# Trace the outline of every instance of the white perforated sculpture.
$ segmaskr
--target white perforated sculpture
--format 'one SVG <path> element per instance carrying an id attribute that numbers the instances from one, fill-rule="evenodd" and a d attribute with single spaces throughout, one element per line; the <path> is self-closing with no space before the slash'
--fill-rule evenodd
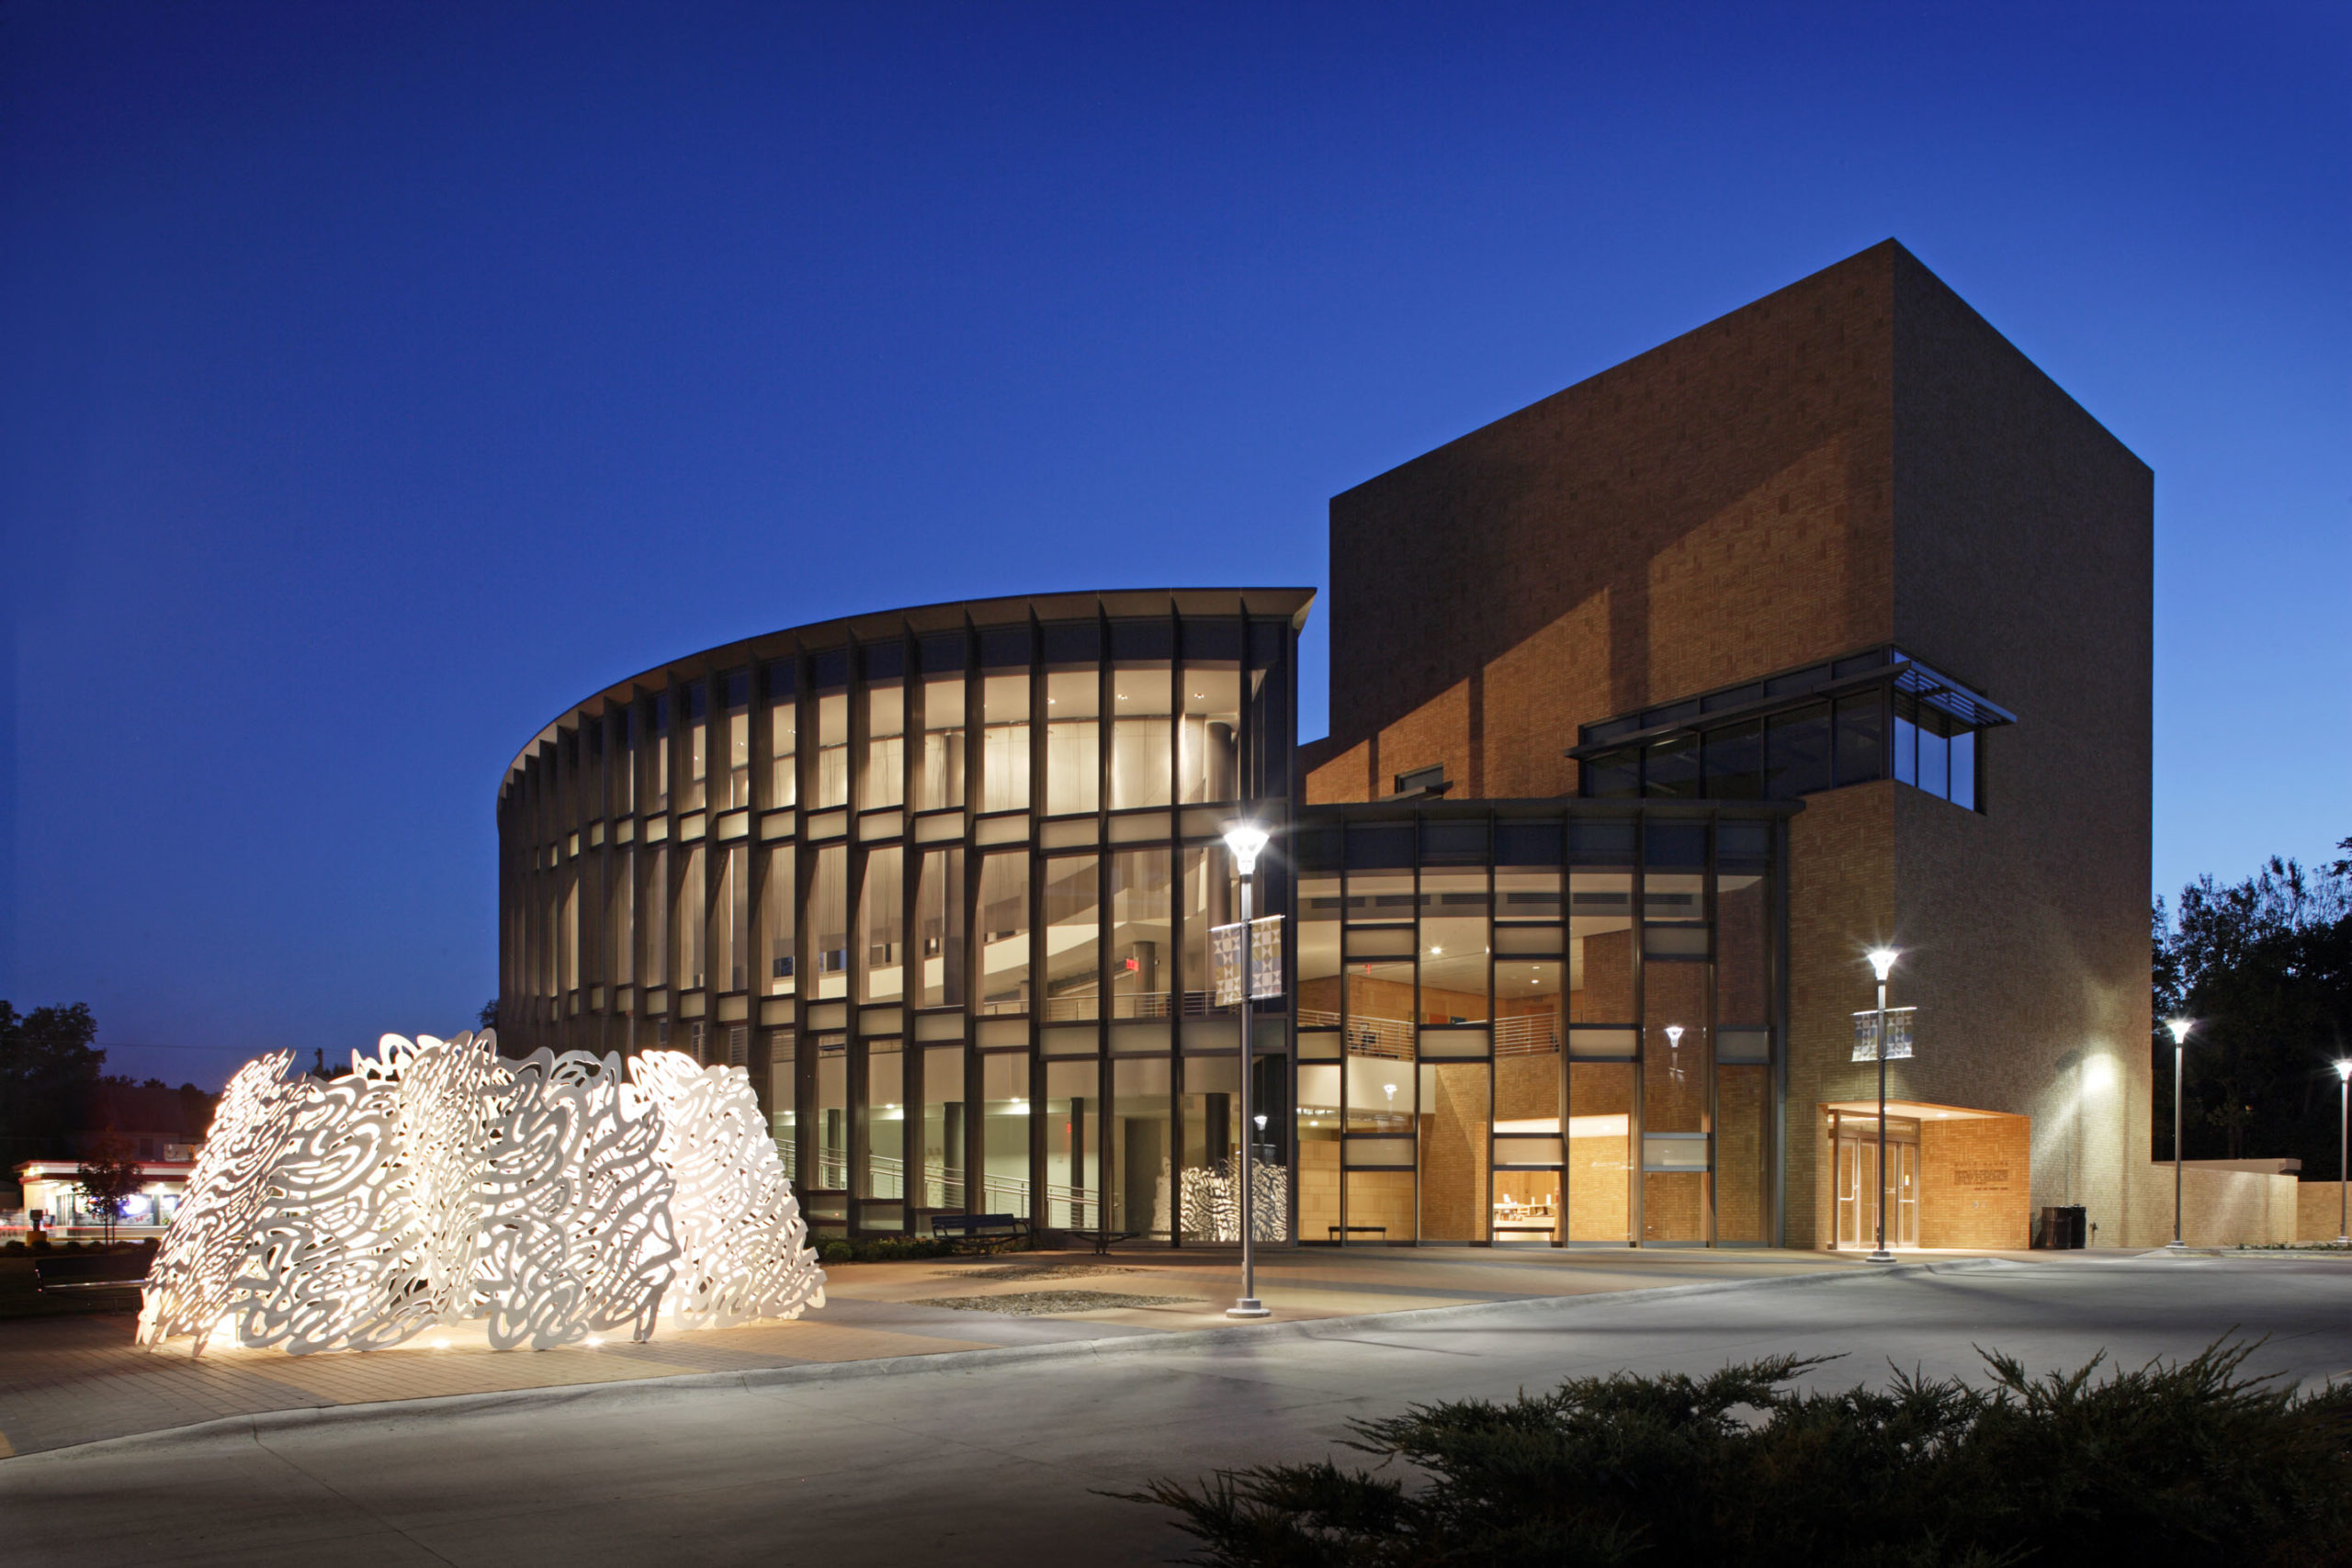
<path id="1" fill-rule="evenodd" d="M 542 1050 L 523 1062 L 498 1059 L 493 1034 L 445 1040 L 385 1036 L 375 1058 L 354 1055 L 352 1073 L 334 1081 L 285 1077 L 291 1054 L 278 1051 L 247 1065 L 229 1084 L 179 1213 L 151 1269 L 138 1334 L 142 1345 L 187 1336 L 198 1354 L 216 1333 L 247 1348 L 365 1350 L 398 1344 L 434 1325 L 481 1317 L 492 1347 L 546 1348 L 622 1328 L 639 1340 L 651 1337 L 665 1310 L 684 1327 L 721 1325 L 823 1306 L 823 1278 L 744 1072 L 657 1050 L 632 1059 Z"/>

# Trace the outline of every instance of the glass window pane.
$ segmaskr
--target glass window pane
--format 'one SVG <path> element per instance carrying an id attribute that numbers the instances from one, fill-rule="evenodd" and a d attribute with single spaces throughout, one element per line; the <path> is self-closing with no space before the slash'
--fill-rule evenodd
<path id="1" fill-rule="evenodd" d="M 923 1051 L 922 1182 L 915 1201 L 922 1207 L 953 1213 L 965 1211 L 965 1174 L 967 1160 L 964 1049 L 960 1046 L 932 1047 Z"/>
<path id="2" fill-rule="evenodd" d="M 900 1040 L 871 1041 L 866 1046 L 865 1091 L 863 1107 L 865 1123 L 866 1164 L 860 1197 L 887 1200 L 904 1197 L 904 1142 L 905 1131 L 903 1055 Z"/>
<path id="3" fill-rule="evenodd" d="M 923 691 L 924 733 L 919 809 L 927 811 L 960 807 L 965 804 L 965 681 L 960 673 L 950 676 L 935 676 L 926 679 Z"/>
<path id="4" fill-rule="evenodd" d="M 1187 848 L 1182 852 L 1184 871 L 1183 903 L 1183 1012 L 1186 1018 L 1234 1013 L 1232 1006 L 1215 1004 L 1210 962 L 1210 929 L 1234 922 L 1238 918 L 1238 883 L 1229 852 L 1220 845 Z"/>
<path id="5" fill-rule="evenodd" d="M 820 999 L 846 997 L 848 985 L 849 914 L 847 846 L 836 845 L 817 850 L 812 889 L 811 928 L 815 938 L 816 997 Z"/>
<path id="6" fill-rule="evenodd" d="M 1047 1227 L 1091 1229 L 1100 1226 L 1101 1172 L 1095 1152 L 1102 1113 L 1097 1060 L 1049 1062 L 1046 1066 L 1046 1188 Z"/>
<path id="7" fill-rule="evenodd" d="M 1923 711 L 1917 728 L 1917 787 L 1940 798 L 1949 796 L 1949 755 L 1947 742 L 1937 715 Z"/>
<path id="8" fill-rule="evenodd" d="M 1647 1243 L 1672 1242 L 1698 1242 L 1705 1240 L 1705 1213 L 1708 1199 L 1708 1175 L 1703 1171 L 1674 1172 L 1648 1171 L 1643 1175 L 1643 1240 Z"/>
<path id="9" fill-rule="evenodd" d="M 1973 811 L 1976 804 L 1976 768 L 1977 736 L 1976 731 L 1962 729 L 1950 737 L 1951 799 L 1954 804 Z"/>
<path id="10" fill-rule="evenodd" d="M 1297 950 L 1297 1015 L 1301 1027 L 1335 1027 L 1340 1022 L 1340 877 L 1326 873 L 1301 875 L 1297 885 L 1298 914 Z"/>
<path id="11" fill-rule="evenodd" d="M 794 667 L 787 661 L 778 661 L 768 665 L 767 682 L 769 696 L 769 750 L 771 761 L 771 793 L 768 803 L 771 807 L 793 807 L 797 802 L 797 711 Z"/>
<path id="12" fill-rule="evenodd" d="M 1624 1243 L 1631 1239 L 1632 1103 L 1634 1067 L 1631 1064 L 1571 1063 L 1569 1069 L 1569 1120 L 1566 1174 L 1569 1240 Z"/>
<path id="13" fill-rule="evenodd" d="M 1182 774 L 1181 798 L 1187 803 L 1232 800 L 1240 798 L 1238 772 L 1240 682 L 1238 660 L 1190 660 L 1183 670 L 1179 767 Z"/>
<path id="14" fill-rule="evenodd" d="M 769 850 L 766 877 L 762 892 L 763 965 L 766 995 L 791 996 L 796 990 L 796 947 L 795 847 L 786 845 Z"/>
<path id="15" fill-rule="evenodd" d="M 814 1180 L 819 1190 L 844 1191 L 849 1184 L 846 1036 L 837 1034 L 819 1035 L 814 1115 L 817 1147 Z"/>
<path id="16" fill-rule="evenodd" d="M 725 677 L 729 757 L 729 784 L 728 803 L 730 807 L 749 807 L 751 801 L 751 672 L 747 670 L 732 672 Z"/>
<path id="17" fill-rule="evenodd" d="M 652 705 L 653 744 L 643 751 L 643 760 L 649 774 L 641 797 L 649 801 L 650 813 L 659 814 L 669 810 L 671 764 L 670 743 L 671 702 L 667 692 L 655 695 Z"/>
<path id="18" fill-rule="evenodd" d="M 1770 1068 L 1760 1066 L 1732 1065 L 1718 1067 L 1715 1151 L 1716 1236 L 1719 1242 L 1760 1244 L 1769 1241 L 1769 1191 L 1765 1133 L 1769 1112 Z"/>
<path id="19" fill-rule="evenodd" d="M 924 1007 L 961 1006 L 965 994 L 965 970 L 963 854 L 958 849 L 926 852 L 918 892 L 917 931 L 922 972 L 918 1005 Z"/>
<path id="20" fill-rule="evenodd" d="M 1385 1245 L 1416 1239 L 1415 1174 L 1409 1170 L 1348 1170 L 1344 1172 L 1346 1230 L 1343 1239 L 1350 1244 Z"/>
<path id="21" fill-rule="evenodd" d="M 1156 1019 L 1171 1017 L 1172 851 L 1163 848 L 1117 852 L 1112 856 L 1113 890 L 1111 961 L 1114 996 L 1113 1018 Z"/>
<path id="22" fill-rule="evenodd" d="M 1540 869 L 1500 868 L 1496 873 L 1496 919 L 1506 921 L 1557 923 L 1562 914 L 1562 878 L 1556 864 Z"/>
<path id="23" fill-rule="evenodd" d="M 904 692 L 900 681 L 894 679 L 870 682 L 865 694 L 866 708 L 866 740 L 865 773 L 861 782 L 861 810 L 901 806 L 904 801 Z"/>
<path id="24" fill-rule="evenodd" d="M 1764 797 L 1762 721 L 1752 721 L 1708 730 L 1704 736 L 1703 748 L 1706 796 L 1718 799 L 1755 799 Z"/>
<path id="25" fill-rule="evenodd" d="M 902 892 L 903 851 L 896 846 L 869 852 L 866 857 L 865 881 L 860 904 L 860 950 L 865 959 L 860 1002 L 889 1002 L 902 999 L 904 993 L 904 942 Z"/>
<path id="26" fill-rule="evenodd" d="M 670 896 L 667 881 L 668 848 L 664 846 L 639 852 L 637 857 L 639 874 L 638 908 L 641 913 L 639 962 L 640 984 L 649 987 L 662 987 L 668 983 L 668 917 Z"/>
<path id="27" fill-rule="evenodd" d="M 984 1013 L 1023 1013 L 1029 1010 L 1031 987 L 1029 858 L 1025 852 L 992 853 L 984 857 L 978 904 L 983 976 L 980 1010 Z"/>
<path id="28" fill-rule="evenodd" d="M 697 845 L 685 852 L 684 871 L 676 886 L 673 922 L 677 943 L 676 985 L 686 989 L 699 989 L 705 985 L 706 938 L 705 847 Z"/>
<path id="29" fill-rule="evenodd" d="M 1679 735 L 1645 747 L 1643 759 L 1643 795 L 1654 798 L 1696 799 L 1702 795 L 1699 740 L 1695 735 Z"/>
<path id="30" fill-rule="evenodd" d="M 1238 1135 L 1238 1057 L 1235 1054 L 1191 1057 L 1184 1062 L 1182 1211 L 1185 1238 L 1204 1241 L 1238 1241 L 1238 1209 L 1232 1186 Z M 1330 1112 L 1336 1118 L 1338 1108 L 1334 1092 Z"/>
<path id="31" fill-rule="evenodd" d="M 1623 862 L 1607 865 L 1577 864 L 1571 871 L 1569 938 L 1571 1020 L 1582 1023 L 1623 1023 L 1634 1020 L 1632 882 L 1629 839 Z"/>
<path id="32" fill-rule="evenodd" d="M 1057 857 L 1046 861 L 1044 897 L 1046 944 L 1046 1019 L 1050 1021 L 1071 1021 L 1096 1019 L 1099 1000 L 1100 897 L 1097 883 L 1099 857 L 1091 854 Z"/>
<path id="33" fill-rule="evenodd" d="M 726 850 L 720 884 L 714 905 L 714 925 L 711 971 L 721 989 L 739 992 L 748 989 L 749 896 L 749 847 L 739 843 Z"/>
<path id="34" fill-rule="evenodd" d="M 1030 1059 L 1026 1053 L 999 1053 L 982 1056 L 984 1181 L 979 1200 L 971 1212 L 1032 1216 Z"/>
<path id="35" fill-rule="evenodd" d="M 608 946 L 609 977 L 615 985 L 630 985 L 634 979 L 633 898 L 635 886 L 634 850 L 626 846 L 612 849 L 606 886 L 605 939 Z"/>
<path id="36" fill-rule="evenodd" d="M 1114 1061 L 1109 1166 L 1113 1228 L 1164 1240 L 1170 1235 L 1175 1196 L 1172 1168 L 1171 1071 L 1168 1057 Z"/>
<path id="37" fill-rule="evenodd" d="M 1886 775 L 1886 693 L 1879 690 L 1839 699 L 1835 705 L 1836 746 L 1836 784 L 1840 786 L 1879 779 Z"/>
<path id="38" fill-rule="evenodd" d="M 1056 815 L 1092 812 L 1098 808 L 1100 797 L 1099 716 L 1099 668 L 1091 666 L 1052 671 L 1047 676 L 1047 814 Z"/>
<path id="39" fill-rule="evenodd" d="M 1640 752 L 1634 750 L 1622 750 L 1594 756 L 1579 764 L 1579 793 L 1586 798 L 1621 799 L 1636 797 L 1640 793 Z"/>
<path id="40" fill-rule="evenodd" d="M 1508 1086 L 1515 1087 L 1530 1069 L 1521 1065 L 1507 1071 L 1499 1065 L 1504 1057 L 1538 1065 L 1542 1071 L 1553 1074 L 1548 1114 L 1557 1119 L 1556 1063 L 1561 1043 L 1562 964 L 1557 961 L 1500 960 L 1495 964 L 1494 1050 L 1498 1060 L 1498 1102 Z M 1535 1113 L 1511 1111 L 1510 1117 Z M 1507 1115 L 1498 1105 L 1498 1122 Z"/>
<path id="41" fill-rule="evenodd" d="M 981 811 L 989 812 L 1029 808 L 1030 801 L 1030 683 L 1027 672 L 1000 673 L 991 671 L 985 676 L 983 688 L 984 716 Z"/>
<path id="42" fill-rule="evenodd" d="M 1827 704 L 1817 704 L 1769 721 L 1766 743 L 1767 793 L 1770 798 L 1787 799 L 1829 788 L 1831 781 L 1829 749 L 1829 709 Z"/>
<path id="43" fill-rule="evenodd" d="M 1643 1129 L 1645 1134 L 1708 1132 L 1708 1076 L 1712 1056 L 1705 1002 L 1705 965 L 1694 963 L 1650 962 L 1644 965 L 1643 1091 Z"/>
<path id="44" fill-rule="evenodd" d="M 1894 728 L 1894 775 L 1897 782 L 1917 785 L 1917 729 L 1912 715 L 1914 711 L 1908 697 L 1897 697 Z"/>
<path id="45" fill-rule="evenodd" d="M 1480 1061 L 1421 1066 L 1422 1117 L 1419 1149 L 1421 1166 L 1419 1236 L 1428 1240 L 1484 1241 L 1489 1236 L 1491 1151 L 1488 1065 Z"/>
<path id="46" fill-rule="evenodd" d="M 1488 903 L 1487 872 L 1481 870 L 1424 870 L 1421 875 L 1419 943 L 1421 958 L 1419 1018 L 1424 1023 L 1478 1022 L 1487 1019 Z"/>
<path id="47" fill-rule="evenodd" d="M 1119 661 L 1114 671 L 1112 809 L 1164 806 L 1172 799 L 1170 670 L 1167 661 Z"/>
<path id="48" fill-rule="evenodd" d="M 821 693 L 817 701 L 819 737 L 815 807 L 822 808 L 845 805 L 848 799 L 849 775 L 848 750 L 849 728 L 848 696 L 844 691 Z"/>
<path id="49" fill-rule="evenodd" d="M 1348 1121 L 1351 1130 L 1409 1131 L 1412 1099 L 1411 1065 L 1414 1059 L 1413 966 L 1410 962 L 1349 962 L 1345 975 L 1346 1021 L 1344 1034 L 1348 1057 Z M 1405 1119 L 1392 1127 L 1391 1122 L 1401 1114 Z"/>
<path id="50" fill-rule="evenodd" d="M 707 682 L 696 681 L 689 686 L 687 695 L 688 723 L 687 788 L 682 809 L 699 810 L 706 803 L 706 789 L 708 766 L 708 697 Z"/>
<path id="51" fill-rule="evenodd" d="M 807 1186 L 797 1168 L 796 1032 L 790 1028 L 768 1031 L 768 1057 L 767 1099 L 772 1134 L 786 1177 L 797 1188 Z"/>

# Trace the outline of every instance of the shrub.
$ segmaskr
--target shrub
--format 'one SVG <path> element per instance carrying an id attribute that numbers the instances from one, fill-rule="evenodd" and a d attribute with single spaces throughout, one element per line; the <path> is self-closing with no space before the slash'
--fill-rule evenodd
<path id="1" fill-rule="evenodd" d="M 2034 1381 L 2013 1358 L 1989 1353 L 1990 1387 L 1896 1374 L 1889 1389 L 1797 1394 L 1784 1386 L 1821 1361 L 1775 1357 L 1696 1379 L 1681 1375 L 1583 1379 L 1503 1404 L 1473 1400 L 1414 1407 L 1404 1416 L 1354 1423 L 1351 1448 L 1411 1467 L 1412 1480 L 1322 1462 L 1225 1472 L 1193 1488 L 1164 1479 L 1128 1498 L 1170 1508 L 1216 1567 L 1641 1564 L 1696 1561 L 1812 1568 L 2130 1562 L 2139 1568 L 2206 1563 L 2299 1564 L 2352 1562 L 2352 1386 L 2305 1394 L 2242 1369 L 2254 1346 L 2215 1344 L 2192 1359 L 2096 1375 L 2106 1358 Z"/>
<path id="2" fill-rule="evenodd" d="M 931 1237 L 901 1235 L 854 1239 L 831 1238 L 819 1246 L 820 1261 L 825 1263 L 910 1261 L 953 1256 L 956 1250 L 951 1242 Z"/>

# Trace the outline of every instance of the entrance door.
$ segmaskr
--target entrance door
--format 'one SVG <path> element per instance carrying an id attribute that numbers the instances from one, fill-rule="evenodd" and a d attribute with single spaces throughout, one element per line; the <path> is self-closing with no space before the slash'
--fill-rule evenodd
<path id="1" fill-rule="evenodd" d="M 1877 1245 L 1878 1202 L 1883 1195 L 1892 1195 L 1886 1242 L 1889 1247 L 1916 1247 L 1918 1244 L 1918 1149 L 1915 1134 L 1902 1138 L 1890 1117 L 1887 1159 L 1888 1188 L 1873 1192 L 1880 1152 L 1876 1134 L 1842 1127 L 1836 1142 L 1836 1245 L 1842 1249 L 1871 1249 Z"/>

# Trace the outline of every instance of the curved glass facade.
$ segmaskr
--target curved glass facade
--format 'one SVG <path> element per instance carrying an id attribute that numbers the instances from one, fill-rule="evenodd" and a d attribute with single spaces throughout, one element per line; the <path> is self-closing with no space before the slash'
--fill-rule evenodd
<path id="1" fill-rule="evenodd" d="M 680 1049 L 751 1072 L 812 1224 L 868 1234 L 922 1229 L 931 1213 L 1012 1213 L 1054 1229 L 1106 1230 L 1171 1241 L 1217 1235 L 1214 1179 L 1236 1149 L 1240 1031 L 1237 1008 L 1211 1001 L 1208 929 L 1234 919 L 1237 883 L 1220 833 L 1238 815 L 1285 829 L 1294 793 L 1295 643 L 1311 595 L 1298 589 L 1060 595 L 934 606 L 825 624 L 729 645 L 645 673 L 585 701 L 546 729 L 511 767 L 501 792 L 501 1033 L 509 1051 Z M 1261 1163 L 1289 1165 L 1289 1021 L 1280 1003 L 1258 1003 L 1256 1089 L 1270 1115 L 1255 1145 Z M 1260 912 L 1286 912 L 1288 878 L 1262 874 Z"/>
<path id="2" fill-rule="evenodd" d="M 1295 656 L 1304 591 L 1073 595 L 940 606 L 810 627 L 718 649 L 628 681 L 566 714 L 517 759 L 502 791 L 502 1033 L 512 1051 L 678 1049 L 748 1069 L 811 1220 L 831 1232 L 921 1232 L 934 1213 L 1014 1213 L 1046 1230 L 1116 1233 L 1171 1244 L 1235 1240 L 1231 1179 L 1245 1146 L 1278 1185 L 1263 1237 L 1321 1244 L 1757 1245 L 1776 1235 L 1783 1003 L 1781 874 L 1790 803 L 1546 801 L 1296 806 Z M 1283 998 L 1254 1005 L 1253 1135 L 1238 1128 L 1240 1009 L 1215 1002 L 1210 931 L 1238 918 L 1238 886 L 1221 832 L 1242 815 L 1273 829 L 1255 908 L 1285 919 Z"/>

